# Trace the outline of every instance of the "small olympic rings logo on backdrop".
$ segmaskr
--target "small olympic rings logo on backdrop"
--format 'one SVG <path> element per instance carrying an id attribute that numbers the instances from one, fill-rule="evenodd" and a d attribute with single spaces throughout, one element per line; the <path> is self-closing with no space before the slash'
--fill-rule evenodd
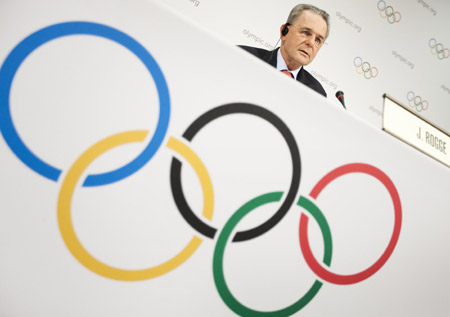
<path id="1" fill-rule="evenodd" d="M 356 72 L 361 75 L 362 73 L 366 79 L 369 79 L 374 78 L 378 76 L 378 71 L 377 67 L 371 67 L 370 63 L 365 61 L 360 57 L 355 57 L 353 61 L 356 68 Z"/>
<path id="2" fill-rule="evenodd" d="M 401 16 L 400 12 L 394 10 L 392 6 L 387 6 L 386 2 L 384 0 L 380 0 L 377 4 L 377 7 L 379 11 L 379 13 L 382 18 L 386 18 L 389 23 L 391 24 L 400 22 L 401 18 Z"/>
<path id="3" fill-rule="evenodd" d="M 172 195 L 178 210 L 187 223 L 205 238 L 217 239 L 213 257 L 213 277 L 218 292 L 225 304 L 236 313 L 241 315 L 252 314 L 293 314 L 307 305 L 319 291 L 323 283 L 317 279 L 304 296 L 293 304 L 280 310 L 269 312 L 258 311 L 243 305 L 230 292 L 224 277 L 223 262 L 225 248 L 233 230 L 243 217 L 263 205 L 273 203 L 275 212 L 269 219 L 253 228 L 238 232 L 231 238 L 232 242 L 240 242 L 253 239 L 266 233 L 280 222 L 292 207 L 301 211 L 298 236 L 301 252 L 310 269 L 322 280 L 333 284 L 346 285 L 361 282 L 374 274 L 387 262 L 396 246 L 401 231 L 402 211 L 400 199 L 394 184 L 384 172 L 370 164 L 354 163 L 341 166 L 326 174 L 314 187 L 307 198 L 298 194 L 301 176 L 301 161 L 300 152 L 294 136 L 287 125 L 274 113 L 260 106 L 247 103 L 231 103 L 215 107 L 200 116 L 190 124 L 182 135 L 183 141 L 171 136 L 165 146 L 182 157 L 194 171 L 199 179 L 203 195 L 202 217 L 212 220 L 214 209 L 214 190 L 208 169 L 200 158 L 189 145 L 206 125 L 214 124 L 215 120 L 233 114 L 257 117 L 271 124 L 282 136 L 288 149 L 292 166 L 289 187 L 286 192 L 276 190 L 258 196 L 243 204 L 229 219 L 222 229 L 212 227 L 193 211 L 185 197 L 181 180 L 182 162 L 173 156 L 170 171 L 170 182 Z M 0 69 L 0 91 L 6 92 L 0 96 L 0 130 L 12 152 L 30 169 L 45 178 L 58 182 L 62 170 L 47 163 L 31 151 L 20 138 L 13 123 L 9 100 L 11 85 L 16 72 L 25 59 L 37 48 L 49 41 L 73 34 L 86 34 L 106 38 L 116 42 L 131 51 L 143 64 L 154 80 L 159 97 L 159 119 L 154 133 L 142 152 L 129 163 L 115 170 L 101 174 L 87 175 L 82 187 L 100 186 L 120 181 L 133 174 L 150 161 L 159 150 L 167 133 L 170 119 L 170 100 L 168 87 L 161 69 L 150 53 L 139 43 L 128 35 L 112 27 L 90 22 L 70 22 L 52 25 L 37 31 L 20 42 L 7 57 Z M 332 255 L 332 238 L 330 229 L 324 214 L 315 204 L 322 190 L 333 180 L 350 173 L 362 173 L 377 179 L 386 187 L 394 206 L 394 229 L 388 245 L 378 260 L 367 269 L 352 275 L 340 275 L 329 271 Z M 106 152 L 123 145 L 147 140 L 148 130 L 132 130 L 111 135 L 88 148 L 67 171 L 61 183 L 56 212 L 61 236 L 67 248 L 76 260 L 90 271 L 107 278 L 124 281 L 139 281 L 154 278 L 170 272 L 188 260 L 204 241 L 196 235 L 172 258 L 156 266 L 135 270 L 117 268 L 100 261 L 83 246 L 76 233 L 72 219 L 72 203 L 77 186 L 89 165 Z M 308 238 L 309 216 L 300 209 L 307 211 L 319 225 L 324 241 L 324 254 L 322 261 L 327 268 L 323 267 L 313 255 Z M 377 76 L 369 64 L 355 58 L 355 66 L 371 78 Z"/>
<path id="4" fill-rule="evenodd" d="M 450 50 L 448 48 L 444 48 L 443 44 L 441 43 L 437 43 L 437 41 L 435 38 L 431 38 L 429 41 L 429 45 L 431 54 L 434 55 L 435 55 L 441 60 L 449 58 L 450 54 Z"/>
<path id="5" fill-rule="evenodd" d="M 429 105 L 428 101 L 422 99 L 422 97 L 418 96 L 417 97 L 413 91 L 409 91 L 407 94 L 407 98 L 409 106 L 413 108 L 415 108 L 416 111 L 420 112 L 428 109 Z"/>

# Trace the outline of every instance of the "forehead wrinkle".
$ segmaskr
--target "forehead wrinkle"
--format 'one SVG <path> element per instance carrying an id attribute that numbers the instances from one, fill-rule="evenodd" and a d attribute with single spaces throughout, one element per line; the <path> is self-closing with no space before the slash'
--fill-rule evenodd
<path id="1" fill-rule="evenodd" d="M 321 36 L 322 40 L 324 40 L 327 38 L 328 28 L 328 22 L 321 16 L 310 10 L 305 10 L 294 20 L 290 23 L 292 24 L 290 25 L 301 24 L 297 26 L 301 26 L 302 25 L 300 21 L 302 18 L 304 14 L 309 14 L 308 11 L 315 16 L 322 18 L 322 19 L 325 24 L 326 28 L 325 35 L 323 35 L 316 33 L 316 35 Z M 310 29 L 308 30 L 312 30 L 311 28 L 304 26 L 303 27 Z M 308 19 L 309 21 L 311 20 L 309 19 Z M 308 22 L 307 24 L 309 24 Z"/>

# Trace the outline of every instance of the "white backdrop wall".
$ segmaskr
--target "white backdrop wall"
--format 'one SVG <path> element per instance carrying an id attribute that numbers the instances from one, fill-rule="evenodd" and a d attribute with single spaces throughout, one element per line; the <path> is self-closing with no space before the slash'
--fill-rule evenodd
<path id="1" fill-rule="evenodd" d="M 336 102 L 334 95 L 337 90 L 344 90 L 348 110 L 356 114 L 374 126 L 381 127 L 382 104 L 382 93 L 389 94 L 435 124 L 448 131 L 450 130 L 450 41 L 448 17 L 450 13 L 450 2 L 442 0 L 391 0 L 349 1 L 316 0 L 306 1 L 327 11 L 330 15 L 330 36 L 312 64 L 306 67 L 322 84 L 326 90 L 330 101 Z M 302 1 L 296 0 L 273 1 L 249 0 L 230 1 L 222 0 L 169 0 L 164 2 L 231 44 L 241 44 L 272 49 L 278 41 L 280 25 L 284 23 L 291 8 Z M 369 62 L 373 77 L 369 71 L 364 74 L 358 64 Z M 364 70 L 369 70 L 368 64 L 364 64 Z"/>

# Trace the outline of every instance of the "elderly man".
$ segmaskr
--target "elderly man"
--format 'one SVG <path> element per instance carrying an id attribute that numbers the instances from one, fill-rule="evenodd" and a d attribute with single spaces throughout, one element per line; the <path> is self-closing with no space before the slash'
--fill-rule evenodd
<path id="1" fill-rule="evenodd" d="M 273 66 L 287 75 L 292 77 L 319 93 L 326 97 L 326 92 L 320 83 L 308 72 L 303 67 L 312 62 L 322 46 L 329 33 L 329 15 L 324 11 L 314 6 L 306 4 L 299 4 L 292 9 L 286 23 L 280 26 L 280 37 L 281 43 L 280 47 L 272 51 L 246 46 L 240 46 L 240 47 Z"/>

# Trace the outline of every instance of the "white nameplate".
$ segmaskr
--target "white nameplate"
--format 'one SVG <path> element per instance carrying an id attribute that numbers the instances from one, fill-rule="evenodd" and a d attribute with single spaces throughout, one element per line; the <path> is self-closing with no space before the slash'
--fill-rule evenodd
<path id="1" fill-rule="evenodd" d="M 450 137 L 448 133 L 430 123 L 426 120 L 410 110 L 391 97 L 385 94 L 384 97 L 383 122 L 383 130 L 405 142 L 446 165 L 450 168 Z"/>

